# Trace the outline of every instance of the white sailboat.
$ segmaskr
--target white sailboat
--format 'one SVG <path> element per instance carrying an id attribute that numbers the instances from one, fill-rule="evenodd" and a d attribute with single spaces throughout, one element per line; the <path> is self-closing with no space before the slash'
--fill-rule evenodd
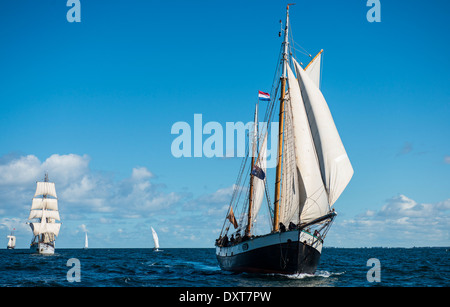
<path id="1" fill-rule="evenodd" d="M 55 222 L 60 220 L 60 217 L 58 209 L 58 201 L 55 188 L 55 183 L 49 181 L 47 172 L 43 182 L 37 182 L 37 188 L 33 199 L 29 217 L 29 220 L 34 220 L 34 222 L 28 222 L 33 232 L 33 237 L 30 248 L 33 252 L 41 254 L 54 254 L 56 237 L 58 236 L 61 224 Z"/>
<path id="2" fill-rule="evenodd" d="M 273 207 L 270 202 L 265 172 L 266 146 L 268 132 L 261 133 L 256 132 L 254 137 L 261 141 L 257 153 L 254 148 L 250 166 L 245 158 L 230 204 L 220 236 L 216 241 L 216 255 L 222 269 L 237 272 L 277 273 L 288 274 L 303 273 L 314 274 L 319 262 L 325 237 L 337 213 L 332 207 L 348 184 L 353 174 L 353 169 L 339 135 L 327 104 L 320 89 L 320 79 L 322 50 L 305 68 L 294 58 L 295 52 L 291 40 L 288 4 L 287 9 L 281 58 L 277 71 L 281 76 L 274 85 L 270 96 L 275 97 L 279 95 L 279 124 L 277 161 Z M 255 235 L 254 226 L 265 195 L 269 206 L 268 213 L 271 229 L 260 235 Z M 268 104 L 266 114 L 268 122 L 272 121 L 277 99 L 271 99 Z M 249 189 L 243 189 L 241 183 L 245 173 L 249 175 Z M 257 117 L 255 113 L 255 128 L 257 124 Z"/>
<path id="3" fill-rule="evenodd" d="M 85 240 L 84 249 L 88 249 L 88 236 L 86 231 L 85 236 Z"/>
<path id="4" fill-rule="evenodd" d="M 12 230 L 11 235 L 8 235 L 7 238 L 8 238 L 7 249 L 14 249 L 16 244 L 16 238 L 13 233 L 13 232 Z"/>
<path id="5" fill-rule="evenodd" d="M 154 244 L 154 251 L 156 252 L 161 251 L 163 251 L 159 249 L 159 240 L 158 236 L 156 232 L 153 228 L 154 227 L 151 227 L 152 233 Z"/>

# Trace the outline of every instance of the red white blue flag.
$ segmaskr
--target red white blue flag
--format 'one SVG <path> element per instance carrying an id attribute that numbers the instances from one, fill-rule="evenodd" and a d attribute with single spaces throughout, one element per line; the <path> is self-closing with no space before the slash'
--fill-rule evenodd
<path id="1" fill-rule="evenodd" d="M 259 100 L 266 101 L 270 101 L 270 94 L 260 91 L 259 90 L 258 98 L 259 96 Z"/>

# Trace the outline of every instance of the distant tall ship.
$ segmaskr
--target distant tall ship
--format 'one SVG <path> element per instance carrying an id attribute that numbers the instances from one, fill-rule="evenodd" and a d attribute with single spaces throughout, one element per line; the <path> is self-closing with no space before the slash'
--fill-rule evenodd
<path id="1" fill-rule="evenodd" d="M 282 46 L 276 80 L 270 93 L 259 92 L 259 99 L 268 101 L 265 122 L 273 122 L 275 110 L 279 109 L 278 126 L 278 143 L 271 146 L 278 146 L 273 205 L 270 200 L 266 172 L 266 165 L 268 130 L 257 133 L 257 110 L 255 114 L 255 127 L 253 135 L 253 156 L 250 147 L 248 156 L 244 158 L 221 233 L 216 242 L 216 255 L 221 268 L 228 271 L 242 272 L 294 274 L 299 273 L 314 274 L 318 265 L 325 237 L 336 215 L 332 207 L 346 187 L 353 174 L 353 169 L 339 135 L 327 104 L 320 88 L 320 79 L 322 50 L 311 60 L 306 67 L 295 59 L 295 48 L 290 29 L 288 5 Z M 264 233 L 257 234 L 254 226 L 263 216 L 269 219 Z M 258 214 L 265 197 L 267 199 L 268 211 L 266 215 Z M 248 177 L 249 188 L 245 188 L 246 181 Z"/>
<path id="2" fill-rule="evenodd" d="M 55 240 L 59 233 L 61 224 L 55 221 L 60 221 L 60 217 L 58 209 L 58 201 L 55 188 L 55 183 L 49 181 L 47 172 L 43 182 L 37 182 L 37 187 L 32 203 L 29 220 L 34 220 L 34 222 L 28 222 L 33 232 L 33 237 L 30 248 L 32 252 L 49 255 L 54 254 L 55 246 Z"/>
<path id="3" fill-rule="evenodd" d="M 15 238 L 14 234 L 12 230 L 11 235 L 8 235 L 7 238 L 8 238 L 7 249 L 14 249 L 16 244 L 16 236 Z M 15 230 L 14 228 L 13 230 Z"/>

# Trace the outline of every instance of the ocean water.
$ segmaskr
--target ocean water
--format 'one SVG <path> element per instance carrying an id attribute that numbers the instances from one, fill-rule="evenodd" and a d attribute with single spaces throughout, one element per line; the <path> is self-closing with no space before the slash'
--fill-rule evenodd
<path id="1" fill-rule="evenodd" d="M 264 274 L 239 274 L 222 271 L 218 265 L 214 249 L 169 248 L 159 252 L 147 249 L 57 249 L 54 255 L 43 255 L 31 254 L 26 249 L 8 250 L 0 250 L 0 287 L 371 287 L 375 286 L 390 287 L 450 287 L 450 248 L 361 248 L 355 249 L 333 248 L 323 248 L 321 262 L 315 275 L 298 274 L 294 275 Z M 368 259 L 378 259 L 378 273 L 369 273 L 375 269 L 371 261 L 368 266 Z M 370 276 L 375 277 L 379 281 L 368 282 L 368 271 Z M 74 259 L 79 262 L 73 264 Z"/>

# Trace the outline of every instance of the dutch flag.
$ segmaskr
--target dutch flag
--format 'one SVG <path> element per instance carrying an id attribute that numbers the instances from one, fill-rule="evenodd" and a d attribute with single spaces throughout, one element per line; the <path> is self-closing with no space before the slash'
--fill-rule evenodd
<path id="1" fill-rule="evenodd" d="M 264 101 L 270 101 L 270 94 L 260 91 L 259 90 L 258 98 L 259 96 L 259 100 Z"/>

